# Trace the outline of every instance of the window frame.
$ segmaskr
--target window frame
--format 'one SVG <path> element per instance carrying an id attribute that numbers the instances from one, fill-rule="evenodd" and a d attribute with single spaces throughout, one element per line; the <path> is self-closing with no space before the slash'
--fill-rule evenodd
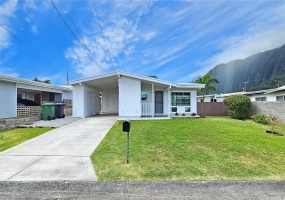
<path id="1" fill-rule="evenodd" d="M 267 97 L 255 97 L 255 101 L 267 101 Z"/>
<path id="2" fill-rule="evenodd" d="M 182 109 L 183 109 L 185 113 L 191 113 L 191 98 L 192 95 L 190 91 L 171 91 L 170 98 L 171 96 L 171 100 L 170 104 L 171 108 L 171 113 L 177 113 L 179 109 L 182 114 L 181 108 Z M 181 93 L 183 94 L 179 97 L 182 98 L 189 98 L 189 104 L 187 103 L 186 105 L 185 103 L 182 105 L 177 104 L 177 96 L 175 100 L 176 101 L 174 106 L 173 102 L 174 98 L 173 100 L 173 94 L 175 93 Z M 186 112 L 186 108 L 189 108 L 190 110 L 189 112 Z M 176 112 L 172 110 L 175 109 L 176 109 Z M 186 96 L 185 94 L 186 92 Z M 187 102 L 187 99 L 186 100 Z"/>
<path id="3" fill-rule="evenodd" d="M 276 96 L 276 100 L 276 101 L 280 102 L 285 101 L 285 95 L 279 95 L 281 96 Z M 282 97 L 284 98 L 280 101 L 277 100 L 277 98 L 281 98 L 279 97 L 283 98 Z"/>
<path id="4" fill-rule="evenodd" d="M 147 102 L 148 100 L 148 91 L 143 91 L 141 91 L 141 101 L 143 102 Z M 147 99 L 143 100 L 143 93 L 145 92 L 146 94 L 146 98 Z"/>

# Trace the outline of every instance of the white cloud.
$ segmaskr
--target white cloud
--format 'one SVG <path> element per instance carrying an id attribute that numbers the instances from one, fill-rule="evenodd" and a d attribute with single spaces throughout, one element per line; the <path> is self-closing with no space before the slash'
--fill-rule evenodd
<path id="1" fill-rule="evenodd" d="M 142 33 L 142 37 L 143 37 L 145 41 L 148 41 L 152 39 L 156 36 L 157 32 L 153 31 L 149 31 L 145 33 Z"/>
<path id="2" fill-rule="evenodd" d="M 31 27 L 31 31 L 36 34 L 38 33 L 38 29 L 37 26 L 33 25 Z"/>
<path id="3" fill-rule="evenodd" d="M 36 4 L 34 0 L 28 0 L 24 1 L 23 7 L 26 12 L 28 9 L 35 9 L 33 10 L 37 9 L 37 8 Z"/>
<path id="4" fill-rule="evenodd" d="M 9 0 L 5 2 L 1 5 L 0 6 L 1 14 L 1 18 L 5 16 L 14 16 L 14 12 L 16 11 L 17 7 L 17 5 L 18 1 L 16 0 Z"/>
<path id="5" fill-rule="evenodd" d="M 26 16 L 24 19 L 26 22 L 31 23 L 31 21 L 30 16 Z"/>
<path id="6" fill-rule="evenodd" d="M 31 31 L 35 34 L 39 33 L 38 32 L 38 30 L 37 26 L 33 25 L 31 27 Z"/>
<path id="7" fill-rule="evenodd" d="M 14 17 L 14 14 L 17 8 L 17 0 L 11 0 L 3 3 L 0 7 L 1 14 L 0 15 L 0 24 L 5 25 L 3 26 L 8 27 L 9 25 L 9 19 L 10 17 Z M 10 44 L 9 40 L 10 38 L 9 34 L 1 25 L 0 27 L 0 36 L 1 34 L 0 41 L 0 51 L 3 49 L 7 48 Z"/>
<path id="8" fill-rule="evenodd" d="M 86 50 L 82 49 L 82 44 L 75 42 L 73 47 L 68 48 L 66 52 L 66 58 L 70 59 L 78 74 L 85 76 L 89 76 L 96 75 L 113 68 L 112 67 L 112 62 L 116 66 L 122 63 L 122 58 L 128 59 L 135 50 L 136 43 L 142 39 L 149 40 L 155 35 L 155 32 L 149 32 L 148 35 L 143 37 L 139 32 L 137 27 L 140 17 L 144 14 L 148 12 L 152 2 L 150 1 L 127 1 L 115 1 L 109 2 L 111 5 L 112 14 L 107 18 L 104 16 L 99 16 L 103 31 L 106 40 L 105 42 L 101 34 L 98 30 L 98 26 L 97 21 L 94 21 L 95 24 L 89 32 L 97 34 L 88 37 L 88 33 L 81 39 L 81 43 L 86 44 L 90 50 L 91 53 L 99 64 L 100 67 L 96 66 L 95 61 L 87 55 Z M 111 64 L 110 60 L 106 47 L 107 46 L 112 60 Z M 133 16 L 131 18 L 127 15 Z"/>
<path id="9" fill-rule="evenodd" d="M 207 60 L 203 63 L 203 68 L 190 74 L 183 79 L 187 79 L 195 77 L 199 75 L 203 75 L 213 68 L 218 64 L 227 63 L 231 61 L 239 59 L 243 59 L 251 55 L 261 52 L 279 47 L 283 44 L 285 44 L 285 27 L 281 27 L 276 29 L 249 34 L 245 34 L 235 38 L 231 37 L 229 38 L 229 42 L 226 38 L 224 42 L 230 44 L 223 51 L 215 55 Z"/>
<path id="10" fill-rule="evenodd" d="M 0 74 L 1 74 L 14 77 L 18 77 L 20 75 L 11 68 L 1 66 L 0 68 Z M 1 62 L 0 64 L 1 65 Z"/>

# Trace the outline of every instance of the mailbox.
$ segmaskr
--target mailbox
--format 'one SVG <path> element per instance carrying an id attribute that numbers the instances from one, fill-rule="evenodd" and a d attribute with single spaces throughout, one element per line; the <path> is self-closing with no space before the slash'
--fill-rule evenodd
<path id="1" fill-rule="evenodd" d="M 130 122 L 131 124 L 130 120 L 125 120 L 127 121 L 123 122 L 123 132 L 130 132 Z"/>

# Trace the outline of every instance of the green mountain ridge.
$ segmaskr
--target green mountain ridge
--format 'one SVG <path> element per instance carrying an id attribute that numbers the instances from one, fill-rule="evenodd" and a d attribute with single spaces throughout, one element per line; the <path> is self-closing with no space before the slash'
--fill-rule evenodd
<path id="1" fill-rule="evenodd" d="M 230 62 L 226 64 L 220 64 L 216 66 L 211 70 L 209 72 L 212 76 L 218 79 L 220 83 L 215 85 L 217 91 L 214 93 L 226 93 L 233 92 L 242 91 L 246 81 L 246 91 L 250 91 L 264 89 L 275 88 L 279 86 L 285 85 L 285 45 L 281 46 L 281 47 L 274 49 L 255 54 L 244 59 L 240 60 L 235 60 Z"/>

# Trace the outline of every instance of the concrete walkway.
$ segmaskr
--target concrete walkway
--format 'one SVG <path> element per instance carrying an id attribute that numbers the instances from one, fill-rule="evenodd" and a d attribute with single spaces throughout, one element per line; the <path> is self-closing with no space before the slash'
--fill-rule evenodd
<path id="1" fill-rule="evenodd" d="M 81 119 L 65 126 L 53 130 L 12 148 L 0 153 L 0 181 L 44 181 L 67 180 L 93 181 L 97 180 L 90 158 L 90 156 L 112 126 L 117 120 L 117 116 L 100 116 L 96 117 Z"/>

